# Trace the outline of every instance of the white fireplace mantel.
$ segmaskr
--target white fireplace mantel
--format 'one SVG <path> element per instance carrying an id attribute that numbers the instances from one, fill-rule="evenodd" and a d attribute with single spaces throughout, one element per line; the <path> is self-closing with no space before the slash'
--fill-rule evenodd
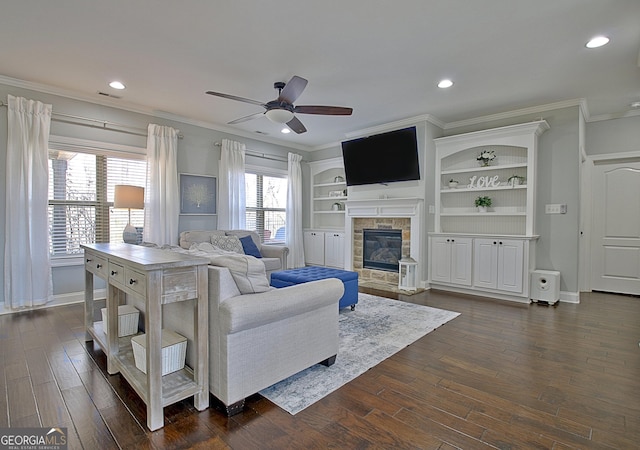
<path id="1" fill-rule="evenodd" d="M 423 199 L 419 198 L 382 198 L 378 199 L 347 200 L 345 204 L 345 212 L 346 216 L 345 225 L 345 251 L 346 255 L 345 266 L 346 270 L 353 270 L 353 219 L 358 218 L 409 218 L 411 230 L 410 249 L 411 256 L 418 261 L 418 273 L 422 280 L 426 279 L 423 269 L 426 259 L 422 237 Z"/>

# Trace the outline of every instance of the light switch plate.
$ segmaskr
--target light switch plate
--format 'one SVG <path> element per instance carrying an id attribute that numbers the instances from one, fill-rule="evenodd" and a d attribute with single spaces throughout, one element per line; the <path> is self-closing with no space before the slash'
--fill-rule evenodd
<path id="1" fill-rule="evenodd" d="M 565 204 L 546 204 L 545 207 L 545 214 L 566 214 L 567 210 L 567 205 Z"/>

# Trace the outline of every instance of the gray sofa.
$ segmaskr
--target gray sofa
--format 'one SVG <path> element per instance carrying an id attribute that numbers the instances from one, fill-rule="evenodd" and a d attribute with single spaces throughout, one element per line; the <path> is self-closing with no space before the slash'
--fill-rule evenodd
<path id="1" fill-rule="evenodd" d="M 266 271 L 269 278 L 272 272 L 287 269 L 287 258 L 289 251 L 288 247 L 281 245 L 267 245 L 262 243 L 260 237 L 255 231 L 247 230 L 191 230 L 180 233 L 179 243 L 182 248 L 189 249 L 192 244 L 205 242 L 210 243 L 213 236 L 236 236 L 240 238 L 250 235 L 262 255 L 261 259 L 265 266 Z"/>
<path id="2" fill-rule="evenodd" d="M 276 289 L 269 286 L 264 267 L 253 258 L 242 255 L 211 256 L 208 269 L 209 323 L 209 391 L 224 404 L 228 415 L 241 412 L 245 398 L 317 363 L 331 365 L 335 360 L 338 350 L 338 303 L 344 291 L 343 283 L 339 279 L 332 278 Z M 193 318 L 194 308 L 191 301 L 164 305 L 163 327 L 173 330 L 187 337 L 187 365 L 193 361 Z M 254 272 L 246 275 L 252 282 L 241 282 L 243 264 L 229 263 L 229 267 L 220 266 L 227 259 L 245 260 L 247 270 Z M 192 248 L 190 252 L 203 256 L 203 251 Z M 263 278 L 259 284 L 254 281 L 258 278 Z M 246 292 L 253 288 L 257 292 Z"/>

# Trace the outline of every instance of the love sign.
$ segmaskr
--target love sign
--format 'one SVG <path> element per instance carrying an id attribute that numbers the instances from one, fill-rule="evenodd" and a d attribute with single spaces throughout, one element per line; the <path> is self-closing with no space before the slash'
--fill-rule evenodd
<path id="1" fill-rule="evenodd" d="M 474 176 L 470 178 L 470 182 L 467 187 L 471 189 L 479 188 L 497 187 L 499 186 L 498 175 L 492 176 Z"/>

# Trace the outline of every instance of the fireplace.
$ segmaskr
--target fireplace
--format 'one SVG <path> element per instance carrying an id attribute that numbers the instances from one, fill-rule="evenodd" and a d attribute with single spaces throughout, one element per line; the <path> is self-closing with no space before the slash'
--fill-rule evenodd
<path id="1" fill-rule="evenodd" d="M 399 266 L 399 261 L 402 257 L 402 230 L 398 229 L 363 229 L 363 268 L 373 269 L 394 272 L 398 272 Z"/>

